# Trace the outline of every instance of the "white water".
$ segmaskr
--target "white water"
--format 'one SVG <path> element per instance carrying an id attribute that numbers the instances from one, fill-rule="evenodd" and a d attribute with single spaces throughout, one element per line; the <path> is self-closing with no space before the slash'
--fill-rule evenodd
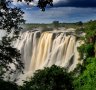
<path id="1" fill-rule="evenodd" d="M 69 69 L 69 71 L 73 70 L 76 66 L 78 62 L 79 55 L 77 51 L 77 48 L 79 43 L 80 42 L 76 41 L 76 37 L 75 36 L 71 34 L 67 35 L 67 32 L 63 31 L 51 31 L 47 32 L 49 31 L 43 32 L 37 31 L 31 32 L 33 31 L 27 31 L 21 34 L 21 38 L 17 40 L 16 45 L 15 43 L 15 47 L 19 49 L 21 53 L 22 57 L 22 61 L 24 62 L 25 68 L 25 73 L 26 73 L 25 77 L 27 76 L 31 76 L 35 70 L 39 69 L 43 69 L 45 67 L 49 67 L 53 65 L 54 64 L 59 66 L 64 67 Z"/>

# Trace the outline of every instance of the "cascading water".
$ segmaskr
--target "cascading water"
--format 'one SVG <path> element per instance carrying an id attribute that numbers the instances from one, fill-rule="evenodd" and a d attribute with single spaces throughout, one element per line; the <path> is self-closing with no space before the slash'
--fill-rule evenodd
<path id="1" fill-rule="evenodd" d="M 69 69 L 69 71 L 74 69 L 75 68 L 77 63 L 78 63 L 78 59 L 79 55 L 77 51 L 78 42 L 76 41 L 76 37 L 72 34 L 68 33 L 70 32 L 60 31 L 47 31 L 43 32 L 37 31 L 26 31 L 21 34 L 21 38 L 17 40 L 17 41 L 15 45 L 16 48 L 20 50 L 22 56 L 22 60 L 25 66 L 25 74 L 26 72 L 27 76 L 31 76 L 34 71 L 39 69 L 43 69 L 45 67 L 49 67 L 53 65 L 54 64 L 59 66 L 64 67 Z"/>

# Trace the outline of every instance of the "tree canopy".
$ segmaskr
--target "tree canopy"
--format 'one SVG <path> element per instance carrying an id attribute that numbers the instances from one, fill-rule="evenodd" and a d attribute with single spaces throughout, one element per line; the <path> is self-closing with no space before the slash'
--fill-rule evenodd
<path id="1" fill-rule="evenodd" d="M 53 0 L 38 0 L 38 5 L 37 6 L 41 9 L 43 10 L 41 11 L 45 11 L 45 7 L 48 5 L 53 6 Z M 34 0 L 24 0 L 28 5 L 30 2 L 34 2 Z M 21 2 L 23 1 L 21 0 L 16 0 Z"/>
<path id="2" fill-rule="evenodd" d="M 75 90 L 96 90 L 96 58 L 89 58 L 85 61 L 87 61 L 87 64 L 85 66 L 86 68 L 83 72 L 83 73 L 78 76 L 74 81 Z"/>
<path id="3" fill-rule="evenodd" d="M 37 70 L 34 74 L 32 78 L 31 77 L 29 81 L 25 81 L 23 86 L 22 86 L 21 90 L 73 90 L 74 89 L 73 86 L 72 79 L 73 81 L 71 74 L 70 73 L 66 73 L 68 72 L 63 68 L 61 68 L 57 66 L 53 65 L 54 66 L 44 68 L 43 70 Z"/>
<path id="4" fill-rule="evenodd" d="M 26 21 L 23 19 L 23 15 L 24 13 L 21 9 L 16 7 L 17 8 L 12 8 L 9 6 L 8 5 L 9 2 L 6 2 L 5 0 L 0 2 L 1 3 L 0 12 L 0 27 L 1 29 L 6 31 L 6 33 L 4 37 L 2 39 L 0 43 L 0 78 L 3 78 L 4 77 L 4 73 L 6 72 L 10 74 L 16 71 L 16 69 L 20 70 L 21 72 L 23 68 L 23 65 L 21 61 L 21 57 L 19 51 L 15 48 L 12 46 L 12 42 L 16 40 L 19 36 L 19 33 L 21 30 L 22 29 L 20 25 Z M 9 66 L 12 64 L 13 64 L 15 68 L 14 70 Z"/>
<path id="5" fill-rule="evenodd" d="M 21 56 L 18 50 L 12 46 L 12 42 L 18 38 L 19 37 L 19 33 L 22 29 L 22 27 L 20 25 L 24 23 L 26 21 L 23 19 L 23 15 L 24 13 L 20 8 L 14 7 L 16 8 L 12 8 L 9 6 L 9 2 L 10 3 L 12 2 L 9 0 L 0 0 L 0 29 L 2 29 L 6 31 L 6 35 L 3 37 L 1 42 L 0 43 L 0 78 L 3 78 L 4 77 L 4 73 L 8 71 L 9 74 L 13 73 L 16 69 L 20 70 L 21 71 L 22 71 L 23 65 L 23 64 L 20 59 L 21 59 Z M 53 0 L 38 0 L 38 4 L 37 6 L 44 11 L 46 6 L 48 5 L 48 4 L 52 6 L 53 4 L 52 5 Z M 16 68 L 14 71 L 10 66 L 10 64 L 14 64 L 14 67 Z M 33 1 L 34 0 L 24 0 L 27 4 Z M 19 1 L 22 2 L 22 0 L 17 0 L 19 3 Z"/>
<path id="6" fill-rule="evenodd" d="M 45 11 L 46 6 L 48 5 L 53 6 L 53 0 L 38 0 L 38 2 L 37 7 L 38 7 L 43 11 Z M 9 2 L 12 2 L 10 1 L 4 0 L 2 1 L 0 0 L 0 6 L 4 8 L 6 8 L 6 4 Z M 34 2 L 34 0 L 17 0 L 17 2 L 22 2 L 25 1 L 29 6 L 29 3 Z"/>

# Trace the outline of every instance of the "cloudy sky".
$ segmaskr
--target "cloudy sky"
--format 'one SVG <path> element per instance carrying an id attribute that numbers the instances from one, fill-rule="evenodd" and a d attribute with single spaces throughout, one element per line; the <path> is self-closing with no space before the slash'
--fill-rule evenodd
<path id="1" fill-rule="evenodd" d="M 25 13 L 24 17 L 27 21 L 29 23 L 51 23 L 53 21 L 68 22 L 73 22 L 82 21 L 84 22 L 90 20 L 95 20 L 96 18 L 96 0 L 53 0 L 54 4 L 54 6 L 52 7 L 47 7 L 45 12 L 43 12 L 37 7 L 36 6 L 38 0 L 34 0 L 34 2 L 29 6 L 24 3 L 17 3 L 16 0 L 13 1 L 16 1 L 12 3 L 13 6 L 17 6 L 21 8 L 22 8 L 22 11 L 23 9 Z"/>

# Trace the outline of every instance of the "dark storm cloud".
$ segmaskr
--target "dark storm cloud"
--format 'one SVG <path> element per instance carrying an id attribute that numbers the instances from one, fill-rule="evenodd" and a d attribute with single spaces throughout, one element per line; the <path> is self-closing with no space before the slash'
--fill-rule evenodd
<path id="1" fill-rule="evenodd" d="M 93 7 L 91 8 L 96 7 L 96 0 L 66 0 L 66 3 L 64 0 L 60 0 L 59 2 L 54 5 L 54 6 L 59 7 L 82 7 L 86 8 Z"/>

